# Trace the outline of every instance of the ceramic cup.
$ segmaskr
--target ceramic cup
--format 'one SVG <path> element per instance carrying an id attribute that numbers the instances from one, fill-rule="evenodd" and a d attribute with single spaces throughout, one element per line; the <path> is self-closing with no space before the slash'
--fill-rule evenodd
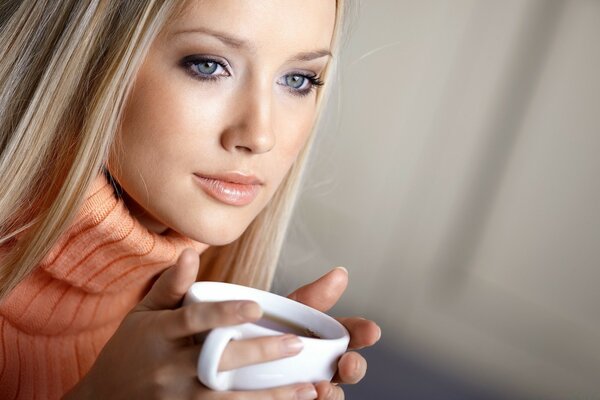
<path id="1" fill-rule="evenodd" d="M 214 390 L 250 390 L 263 389 L 303 382 L 316 382 L 324 380 L 331 380 L 337 368 L 337 361 L 346 350 L 349 342 L 349 333 L 343 325 L 328 315 L 293 300 L 268 292 L 239 285 L 217 282 L 196 282 L 189 289 L 184 299 L 184 304 L 203 301 L 210 302 L 234 300 L 251 300 L 257 302 L 263 310 L 263 317 L 257 322 L 217 328 L 210 331 L 204 340 L 197 364 L 198 379 L 205 385 Z M 248 339 L 264 336 L 281 335 L 287 333 L 295 333 L 305 345 L 298 355 L 285 358 L 247 366 L 232 370 L 218 372 L 218 366 L 223 352 L 230 340 Z"/>

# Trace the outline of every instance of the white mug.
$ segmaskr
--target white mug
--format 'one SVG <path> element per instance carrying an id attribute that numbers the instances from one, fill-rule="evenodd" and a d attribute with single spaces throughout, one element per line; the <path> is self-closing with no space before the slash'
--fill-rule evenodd
<path id="1" fill-rule="evenodd" d="M 303 382 L 315 383 L 324 380 L 331 380 L 337 369 L 337 361 L 347 348 L 350 336 L 345 327 L 335 319 L 319 311 L 293 300 L 268 292 L 239 285 L 217 282 L 195 282 L 189 289 L 184 299 L 184 305 L 194 302 L 206 301 L 210 302 L 234 300 L 251 300 L 257 302 L 263 310 L 263 317 L 257 322 L 217 328 L 210 331 L 204 340 L 198 360 L 197 371 L 199 380 L 208 387 L 214 390 L 250 390 L 263 389 Z M 224 350 L 230 340 L 248 339 L 264 336 L 282 335 L 286 333 L 296 333 L 305 346 L 299 353 L 290 357 L 247 366 L 232 370 L 218 372 L 218 366 Z"/>

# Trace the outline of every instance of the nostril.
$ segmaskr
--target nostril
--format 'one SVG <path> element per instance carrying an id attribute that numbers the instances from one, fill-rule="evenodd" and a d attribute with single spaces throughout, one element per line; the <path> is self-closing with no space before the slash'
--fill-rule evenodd
<path id="1" fill-rule="evenodd" d="M 244 146 L 238 146 L 240 145 L 236 146 L 235 145 L 236 150 L 239 150 L 247 152 L 252 152 L 252 149 L 248 147 Z"/>

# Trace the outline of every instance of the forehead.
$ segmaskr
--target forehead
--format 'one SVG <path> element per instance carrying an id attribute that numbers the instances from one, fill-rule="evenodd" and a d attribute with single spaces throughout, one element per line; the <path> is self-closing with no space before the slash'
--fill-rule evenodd
<path id="1" fill-rule="evenodd" d="M 252 52 L 270 49 L 294 51 L 309 51 L 318 48 L 329 49 L 335 24 L 336 0 L 190 0 L 182 12 L 164 29 L 166 37 L 171 38 L 182 35 L 180 32 L 192 32 L 198 29 L 205 32 L 211 31 L 224 33 L 229 38 L 239 39 L 238 47 Z"/>

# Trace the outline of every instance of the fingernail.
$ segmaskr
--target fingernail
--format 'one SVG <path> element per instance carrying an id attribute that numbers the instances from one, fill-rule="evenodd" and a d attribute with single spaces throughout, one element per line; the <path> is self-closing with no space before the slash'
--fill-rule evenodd
<path id="1" fill-rule="evenodd" d="M 257 303 L 253 302 L 243 302 L 238 305 L 238 314 L 246 319 L 259 319 L 262 315 L 262 311 L 260 307 Z"/>
<path id="2" fill-rule="evenodd" d="M 304 346 L 303 342 L 297 337 L 293 335 L 283 335 L 282 340 L 282 351 L 284 355 L 294 355 L 298 353 Z"/>
<path id="3" fill-rule="evenodd" d="M 348 270 L 344 267 L 343 266 L 339 266 L 335 268 L 337 269 L 341 269 L 345 271 L 346 273 L 347 274 L 348 274 Z"/>
<path id="4" fill-rule="evenodd" d="M 314 387 L 310 386 L 311 387 L 304 387 L 300 389 L 296 392 L 296 399 L 299 400 L 309 400 L 316 399 L 317 397 L 317 392 Z"/>
<path id="5" fill-rule="evenodd" d="M 353 376 L 356 378 L 360 377 L 360 376 L 362 372 L 362 363 L 357 359 L 355 359 L 353 363 Z"/>

